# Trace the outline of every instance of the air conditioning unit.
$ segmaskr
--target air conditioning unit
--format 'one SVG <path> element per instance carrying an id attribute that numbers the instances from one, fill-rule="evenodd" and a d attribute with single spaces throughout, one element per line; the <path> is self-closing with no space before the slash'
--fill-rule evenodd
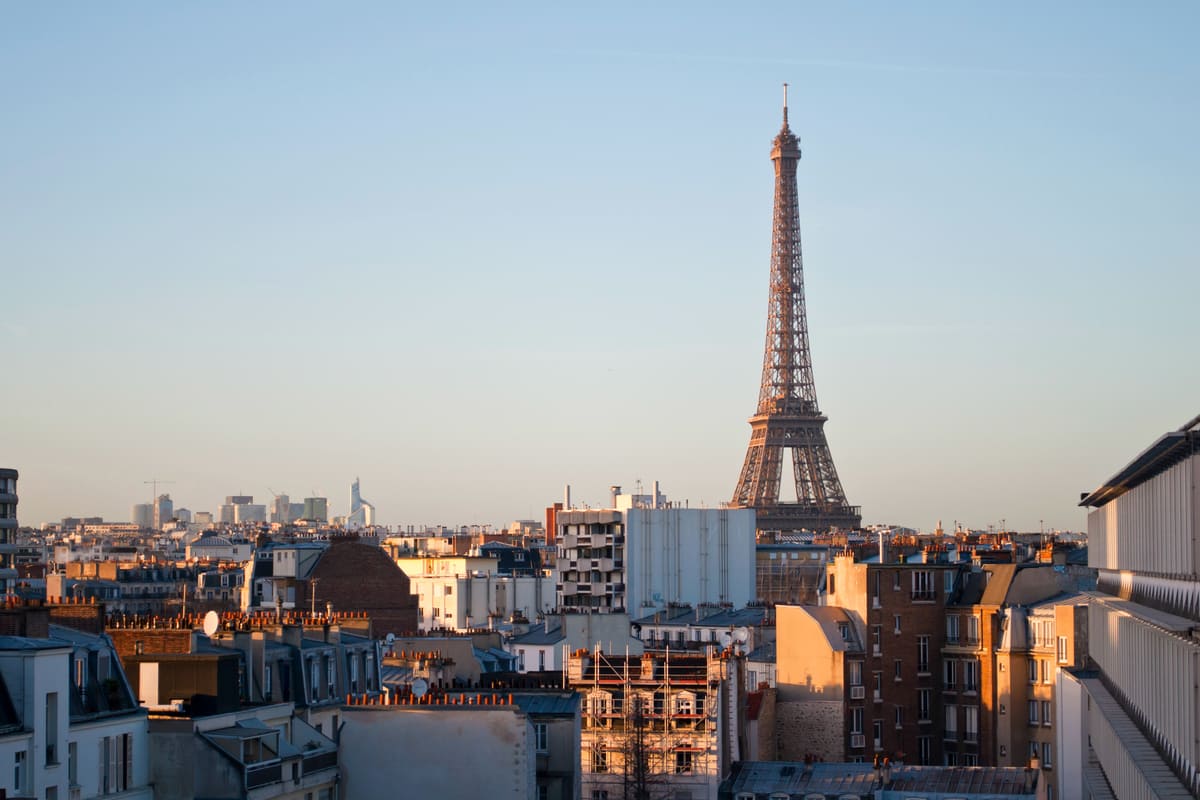
<path id="1" fill-rule="evenodd" d="M 850 738 L 851 740 L 851 749 L 861 749 L 865 747 L 865 734 L 852 734 Z"/>
<path id="2" fill-rule="evenodd" d="M 865 696 L 865 686 L 860 685 L 850 686 L 850 698 L 853 700 L 862 700 Z"/>

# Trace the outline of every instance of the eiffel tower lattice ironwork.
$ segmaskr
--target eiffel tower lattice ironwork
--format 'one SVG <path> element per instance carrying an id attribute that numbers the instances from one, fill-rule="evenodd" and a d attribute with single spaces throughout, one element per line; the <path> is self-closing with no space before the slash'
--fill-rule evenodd
<path id="1" fill-rule="evenodd" d="M 822 531 L 859 528 L 861 522 L 860 507 L 848 505 L 824 432 L 825 417 L 819 410 L 814 385 L 805 304 L 796 176 L 800 156 L 799 139 L 789 128 L 785 85 L 782 129 L 774 140 L 771 155 L 775 170 L 775 186 L 768 319 L 761 387 L 756 413 L 749 421 L 753 429 L 746 457 L 731 506 L 755 508 L 758 531 Z M 780 484 L 786 451 L 791 451 L 797 500 L 780 501 Z"/>

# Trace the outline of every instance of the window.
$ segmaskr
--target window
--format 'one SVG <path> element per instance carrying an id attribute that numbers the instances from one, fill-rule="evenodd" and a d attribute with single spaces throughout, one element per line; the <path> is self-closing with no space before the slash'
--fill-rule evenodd
<path id="1" fill-rule="evenodd" d="M 518 648 L 518 669 L 521 673 L 526 671 L 525 664 L 525 656 L 526 652 L 524 648 Z"/>
<path id="2" fill-rule="evenodd" d="M 547 723 L 534 723 L 535 743 L 537 753 L 548 753 Z"/>
<path id="3" fill-rule="evenodd" d="M 912 599 L 915 601 L 929 601 L 934 600 L 936 591 L 933 576 L 933 572 L 929 570 L 914 570 L 912 573 Z"/>
<path id="4" fill-rule="evenodd" d="M 895 613 L 894 618 L 894 634 L 901 634 L 901 615 Z"/>
<path id="5" fill-rule="evenodd" d="M 978 741 L 978 730 L 979 710 L 978 706 L 964 706 L 965 718 L 965 724 L 964 737 L 965 741 L 972 742 Z"/>
<path id="6" fill-rule="evenodd" d="M 1052 682 L 1053 672 L 1054 666 L 1051 660 L 1047 659 L 1042 661 L 1042 684 L 1051 684 Z"/>
<path id="7" fill-rule="evenodd" d="M 881 654 L 881 635 L 882 625 L 872 625 L 872 631 L 873 653 L 876 657 Z"/>
<path id="8" fill-rule="evenodd" d="M 1042 744 L 1042 753 L 1041 764 L 1044 769 L 1051 769 L 1053 766 L 1053 745 L 1047 742 Z"/>
<path id="9" fill-rule="evenodd" d="M 1034 726 L 1039 724 L 1039 708 L 1037 700 L 1028 700 L 1028 724 Z"/>
<path id="10" fill-rule="evenodd" d="M 919 721 L 925 722 L 931 720 L 931 689 L 918 689 L 918 717 Z"/>
<path id="11" fill-rule="evenodd" d="M 597 789 L 592 789 L 591 800 L 609 800 L 609 794 L 607 790 Z M 607 771 L 605 770 L 596 770 L 599 771 Z"/>
<path id="12" fill-rule="evenodd" d="M 894 659 L 894 680 L 899 683 L 902 679 L 902 661 L 899 659 Z"/>
<path id="13" fill-rule="evenodd" d="M 980 640 L 979 627 L 979 618 L 973 615 L 966 618 L 967 626 L 966 635 L 968 644 L 978 644 Z"/>
<path id="14" fill-rule="evenodd" d="M 1034 659 L 1030 659 L 1028 663 L 1029 673 L 1029 684 L 1036 684 L 1038 679 L 1038 662 Z"/>
<path id="15" fill-rule="evenodd" d="M 863 709 L 859 707 L 849 709 L 851 710 L 850 734 L 863 734 Z"/>
<path id="16" fill-rule="evenodd" d="M 959 639 L 959 625 L 960 617 L 957 615 L 946 616 L 946 639 L 947 643 L 957 643 Z"/>
<path id="17" fill-rule="evenodd" d="M 973 692 L 978 690 L 979 676 L 979 662 L 974 659 L 968 659 L 963 661 L 964 690 L 968 692 Z"/>
<path id="18" fill-rule="evenodd" d="M 46 766 L 58 764 L 58 694 L 54 692 L 48 692 L 45 699 L 45 735 L 46 739 L 45 752 L 45 762 Z"/>
<path id="19" fill-rule="evenodd" d="M 958 727 L 957 722 L 958 718 L 957 709 L 957 705 L 951 704 L 945 705 L 945 728 L 946 738 L 950 739 L 957 738 L 957 731 Z"/>
<path id="20" fill-rule="evenodd" d="M 23 790 L 26 774 L 27 751 L 19 751 L 14 754 L 14 763 L 13 782 L 14 792 L 19 793 Z"/>
<path id="21" fill-rule="evenodd" d="M 827 575 L 827 593 L 831 595 L 836 593 L 835 590 L 835 576 L 832 572 Z"/>
<path id="22" fill-rule="evenodd" d="M 70 784 L 74 785 L 78 785 L 78 762 L 77 743 L 73 741 L 68 743 L 68 779 Z"/>
<path id="23" fill-rule="evenodd" d="M 974 753 L 965 753 L 963 757 L 963 765 L 969 767 L 974 767 L 978 766 L 978 755 Z"/>
<path id="24" fill-rule="evenodd" d="M 898 592 L 901 588 L 901 575 L 899 570 L 895 570 L 892 574 L 893 574 L 893 589 Z"/>
<path id="25" fill-rule="evenodd" d="M 875 750 L 882 750 L 882 735 L 883 727 L 882 720 L 877 719 L 873 721 L 873 745 Z"/>
<path id="26" fill-rule="evenodd" d="M 1059 663 L 1068 663 L 1068 644 L 1067 637 L 1063 636 L 1059 636 L 1057 639 L 1057 659 Z"/>
<path id="27" fill-rule="evenodd" d="M 336 664 L 334 658 L 331 656 L 326 659 L 328 693 L 332 698 L 336 693 Z"/>
<path id="28" fill-rule="evenodd" d="M 125 791 L 131 778 L 132 768 L 132 734 L 124 734 L 119 736 L 103 737 L 99 743 L 100 750 L 99 769 L 99 786 L 101 795 Z"/>
<path id="29" fill-rule="evenodd" d="M 874 689 L 874 700 L 877 701 L 881 700 L 882 696 L 882 672 L 877 671 L 873 673 Z"/>
<path id="30" fill-rule="evenodd" d="M 917 668 L 919 673 L 928 673 L 930 668 L 929 657 L 930 638 L 929 635 L 920 635 L 918 638 L 918 663 Z"/>
<path id="31" fill-rule="evenodd" d="M 862 686 L 862 662 L 856 661 L 847 661 L 848 673 L 848 681 L 850 686 Z"/>
<path id="32" fill-rule="evenodd" d="M 674 698 L 674 713 L 678 715 L 693 715 L 695 712 L 695 697 L 690 693 L 677 693 Z"/>
<path id="33" fill-rule="evenodd" d="M 956 681 L 956 669 L 957 661 L 952 659 L 948 659 L 943 662 L 943 680 L 945 689 L 950 690 L 954 690 Z"/>
<path id="34" fill-rule="evenodd" d="M 894 706 L 894 725 L 897 730 L 903 729 L 904 707 L 900 705 Z"/>
<path id="35" fill-rule="evenodd" d="M 86 689 L 87 681 L 87 659 L 83 657 L 77 657 L 74 661 L 74 684 L 77 690 L 81 693 Z"/>
<path id="36" fill-rule="evenodd" d="M 943 572 L 944 578 L 944 593 L 948 595 L 952 593 L 956 576 L 953 570 L 947 570 Z"/>
<path id="37" fill-rule="evenodd" d="M 1041 709 L 1042 725 L 1047 727 L 1051 726 L 1052 721 L 1051 716 L 1051 701 L 1045 701 L 1041 701 Z"/>
<path id="38" fill-rule="evenodd" d="M 272 669 L 269 664 L 264 666 L 263 692 L 264 700 L 269 701 L 272 696 Z"/>
<path id="39" fill-rule="evenodd" d="M 591 753 L 592 771 L 596 773 L 604 773 L 608 771 L 608 754 L 602 743 L 597 743 L 592 746 Z M 597 796 L 594 791 L 593 797 Z M 607 797 L 607 792 L 604 796 Z"/>
<path id="40" fill-rule="evenodd" d="M 918 739 L 918 760 L 920 765 L 929 765 L 931 758 L 931 736 L 920 736 Z"/>
<path id="41" fill-rule="evenodd" d="M 675 753 L 675 773 L 680 774 L 693 772 L 693 761 L 694 753 L 689 750 L 677 750 Z"/>
<path id="42" fill-rule="evenodd" d="M 311 701 L 316 702 L 319 698 L 319 690 L 320 674 L 318 661 L 315 658 L 310 661 L 310 683 Z"/>
<path id="43" fill-rule="evenodd" d="M 539 649 L 538 654 L 538 670 L 543 671 L 546 669 L 545 664 L 545 658 L 546 654 L 544 650 Z"/>

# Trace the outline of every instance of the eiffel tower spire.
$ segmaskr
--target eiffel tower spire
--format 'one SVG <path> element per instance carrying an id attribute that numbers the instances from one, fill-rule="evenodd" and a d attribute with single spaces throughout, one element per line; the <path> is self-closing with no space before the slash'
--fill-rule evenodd
<path id="1" fill-rule="evenodd" d="M 771 156 L 775 169 L 775 186 L 768 318 L 761 387 L 755 416 L 750 419 L 752 431 L 746 458 L 731 505 L 756 508 L 759 531 L 827 530 L 856 528 L 862 523 L 859 508 L 848 504 L 822 428 L 827 418 L 819 410 L 814 386 L 805 305 L 796 175 L 800 156 L 799 139 L 788 126 L 787 85 L 784 85 L 783 124 L 772 145 Z M 780 502 L 779 496 L 785 451 L 791 453 L 797 501 Z"/>

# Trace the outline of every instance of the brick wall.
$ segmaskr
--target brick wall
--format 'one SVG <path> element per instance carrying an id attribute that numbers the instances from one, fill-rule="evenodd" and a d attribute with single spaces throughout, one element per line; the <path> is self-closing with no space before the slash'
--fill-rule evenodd
<path id="1" fill-rule="evenodd" d="M 321 557 L 311 575 L 317 581 L 315 589 L 317 611 L 322 612 L 327 601 L 332 603 L 336 612 L 366 612 L 371 619 L 373 636 L 380 637 L 392 633 L 399 635 L 417 630 L 417 598 L 410 593 L 409 578 L 381 548 L 349 539 L 334 540 Z M 306 606 L 311 602 L 307 596 L 296 600 Z"/>
<path id="2" fill-rule="evenodd" d="M 54 605 L 49 607 L 49 615 L 51 623 L 71 628 L 90 634 L 98 635 L 105 632 L 105 608 L 103 604 L 69 604 L 67 605 Z"/>
<path id="3" fill-rule="evenodd" d="M 190 652 L 192 634 L 191 630 L 164 629 L 109 628 L 105 632 L 112 638 L 118 654 L 122 659 L 137 654 L 137 642 L 142 642 L 144 654 L 185 654 Z"/>

